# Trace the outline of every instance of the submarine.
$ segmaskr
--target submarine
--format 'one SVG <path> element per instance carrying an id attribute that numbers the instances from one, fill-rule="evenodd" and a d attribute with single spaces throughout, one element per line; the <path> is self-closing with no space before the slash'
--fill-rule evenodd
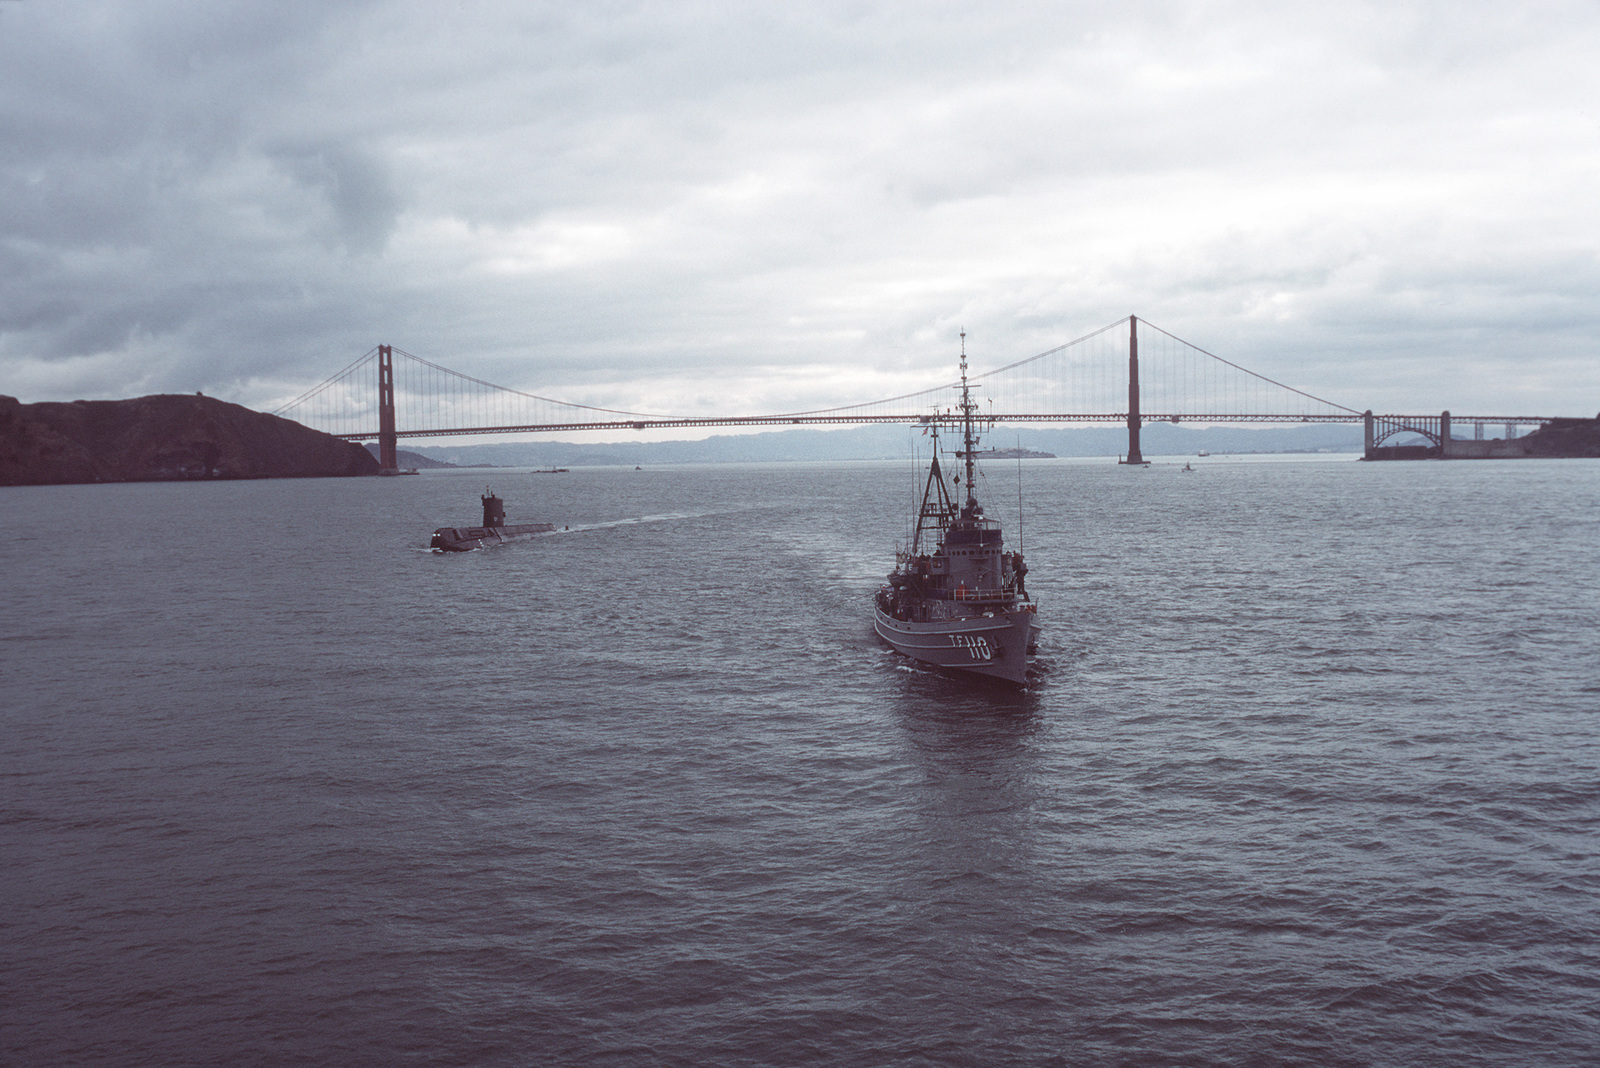
<path id="1" fill-rule="evenodd" d="M 481 527 L 465 528 L 438 528 L 433 533 L 429 547 L 438 552 L 462 552 L 492 547 L 514 541 L 522 540 L 553 531 L 556 525 L 549 523 L 506 524 L 503 500 L 487 489 L 481 499 L 483 507 L 483 523 Z"/>

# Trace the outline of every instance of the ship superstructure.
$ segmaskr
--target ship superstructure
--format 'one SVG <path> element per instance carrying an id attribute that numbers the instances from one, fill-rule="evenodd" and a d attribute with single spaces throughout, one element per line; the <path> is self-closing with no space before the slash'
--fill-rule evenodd
<path id="1" fill-rule="evenodd" d="M 1028 659 L 1037 645 L 1037 605 L 1025 591 L 1026 564 L 1020 552 L 1006 551 L 1000 522 L 986 516 L 975 495 L 978 416 L 968 384 L 964 331 L 962 336 L 960 423 L 963 447 L 956 455 L 963 468 L 956 481 L 965 491 L 965 501 L 958 505 L 949 490 L 939 458 L 937 418 L 927 422 L 933 438 L 933 455 L 910 545 L 896 556 L 896 566 L 876 595 L 875 630 L 897 651 L 938 667 L 974 673 L 1020 685 L 1027 684 Z"/>

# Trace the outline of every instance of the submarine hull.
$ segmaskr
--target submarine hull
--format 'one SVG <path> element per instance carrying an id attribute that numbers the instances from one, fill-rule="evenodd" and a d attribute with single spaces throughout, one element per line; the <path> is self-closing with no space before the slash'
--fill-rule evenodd
<path id="1" fill-rule="evenodd" d="M 449 552 L 462 552 L 493 547 L 515 541 L 523 540 L 555 530 L 554 524 L 536 523 L 472 528 L 438 528 L 433 533 L 430 546 L 434 551 Z"/>

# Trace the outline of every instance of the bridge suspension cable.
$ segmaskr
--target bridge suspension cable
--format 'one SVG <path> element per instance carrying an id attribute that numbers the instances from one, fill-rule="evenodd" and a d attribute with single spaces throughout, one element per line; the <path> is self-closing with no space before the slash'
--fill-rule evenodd
<path id="1" fill-rule="evenodd" d="M 1202 349 L 1145 320 L 1138 321 L 1137 347 L 1140 412 L 1146 421 L 1353 421 L 1360 412 L 1287 385 Z M 992 404 L 995 418 L 1012 420 L 1107 421 L 1124 418 L 1128 410 L 1129 337 L 1116 329 L 1131 325 L 1127 317 L 1069 343 L 973 378 Z"/>
<path id="2" fill-rule="evenodd" d="M 662 416 L 562 401 L 488 382 L 394 347 L 393 355 L 404 358 L 394 362 L 394 404 L 399 436 L 485 433 L 512 426 L 575 426 L 587 424 L 628 424 L 639 419 L 658 419 Z M 276 414 L 338 436 L 354 438 L 377 436 L 379 423 L 380 345 L 324 382 L 275 410 Z"/>
<path id="3" fill-rule="evenodd" d="M 1144 332 L 1130 315 L 1066 343 L 971 378 L 971 385 L 984 396 L 984 418 L 1005 422 L 1067 423 L 1115 422 L 1130 418 L 1131 348 L 1138 352 L 1136 421 L 1276 422 L 1357 421 L 1359 412 L 1240 366 L 1146 322 Z M 382 395 L 392 396 L 395 437 L 414 437 L 538 431 L 664 427 L 911 422 L 947 417 L 955 410 L 958 381 L 892 397 L 829 408 L 758 415 L 669 416 L 574 403 L 497 385 L 396 348 L 378 346 L 322 383 L 285 404 L 274 413 L 352 440 L 379 436 Z M 383 365 L 395 355 L 388 391 L 380 385 Z"/>
<path id="4" fill-rule="evenodd" d="M 1158 332 L 1154 373 L 1157 394 L 1146 394 L 1146 408 L 1180 413 L 1190 409 L 1271 412 L 1280 414 L 1327 415 L 1334 411 L 1360 416 L 1360 411 L 1316 396 L 1253 371 L 1181 339 L 1144 319 L 1141 324 Z M 1150 339 L 1141 339 L 1141 361 L 1150 360 Z"/>

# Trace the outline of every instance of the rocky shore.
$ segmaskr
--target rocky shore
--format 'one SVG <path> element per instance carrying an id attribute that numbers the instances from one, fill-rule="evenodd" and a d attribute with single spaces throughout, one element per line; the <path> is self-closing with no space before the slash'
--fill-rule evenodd
<path id="1" fill-rule="evenodd" d="M 37 485 L 70 483 L 353 476 L 378 474 L 379 464 L 365 448 L 285 419 L 199 395 L 154 395 L 128 400 L 22 404 L 16 398 L 0 396 L 0 485 Z"/>

